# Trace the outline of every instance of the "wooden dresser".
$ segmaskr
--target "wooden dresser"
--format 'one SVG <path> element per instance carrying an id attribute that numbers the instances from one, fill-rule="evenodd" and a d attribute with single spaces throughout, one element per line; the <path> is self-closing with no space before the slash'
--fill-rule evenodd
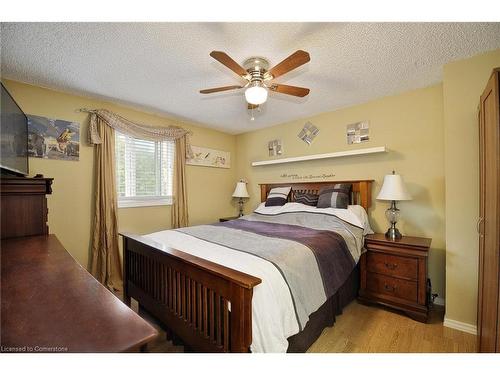
<path id="1" fill-rule="evenodd" d="M 123 303 L 76 262 L 54 235 L 48 235 L 46 194 L 51 194 L 52 178 L 15 178 L 1 176 L 1 271 L 0 352 L 110 352 L 137 351 L 157 336 L 157 331 Z"/>
<path id="2" fill-rule="evenodd" d="M 118 352 L 138 350 L 157 336 L 157 331 L 96 280 L 81 266 L 69 254 L 54 235 L 42 235 L 2 240 L 1 259 L 1 327 L 0 339 L 2 352 Z"/>
<path id="3" fill-rule="evenodd" d="M 6 177 L 2 176 L 0 189 L 1 203 L 1 239 L 35 235 L 48 234 L 48 212 L 46 195 L 52 193 L 51 187 L 53 178 L 46 178 Z"/>
<path id="4" fill-rule="evenodd" d="M 388 306 L 402 311 L 414 319 L 423 322 L 427 321 L 428 315 L 427 275 L 428 275 L 427 265 L 428 251 L 432 239 L 406 236 L 399 240 L 387 240 L 384 234 L 374 234 L 366 236 L 365 241 L 366 252 L 360 258 L 361 276 L 361 285 L 359 293 L 359 301 L 366 303 L 376 303 Z"/>

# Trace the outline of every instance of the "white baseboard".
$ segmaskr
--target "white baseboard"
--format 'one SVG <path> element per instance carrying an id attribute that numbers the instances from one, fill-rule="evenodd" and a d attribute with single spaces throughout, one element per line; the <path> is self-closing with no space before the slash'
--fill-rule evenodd
<path id="1" fill-rule="evenodd" d="M 443 325 L 446 327 L 458 330 L 475 335 L 477 335 L 477 326 L 471 324 L 449 319 L 445 317 L 444 320 Z"/>
<path id="2" fill-rule="evenodd" d="M 445 302 L 444 298 L 438 297 L 436 297 L 433 302 L 435 305 L 444 306 L 445 306 Z"/>

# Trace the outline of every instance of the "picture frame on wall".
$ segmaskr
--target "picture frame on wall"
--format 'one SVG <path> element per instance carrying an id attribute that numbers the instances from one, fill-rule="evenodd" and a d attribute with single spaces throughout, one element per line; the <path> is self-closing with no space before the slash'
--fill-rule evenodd
<path id="1" fill-rule="evenodd" d="M 283 154 L 283 149 L 282 142 L 280 139 L 276 139 L 268 142 L 268 146 L 269 156 L 279 156 Z"/>
<path id="2" fill-rule="evenodd" d="M 307 144 L 310 145 L 319 132 L 319 130 L 316 126 L 309 122 L 307 122 L 304 126 L 301 131 L 298 135 L 299 138 Z"/>
<path id="3" fill-rule="evenodd" d="M 370 122 L 366 121 L 359 122 L 347 125 L 346 129 L 347 141 L 348 144 L 354 144 L 361 143 L 369 141 L 369 123 Z"/>
<path id="4" fill-rule="evenodd" d="M 199 166 L 221 168 L 230 168 L 230 152 L 218 150 L 213 149 L 204 147 L 196 146 L 191 146 L 193 153 L 193 158 L 185 160 L 187 165 Z"/>
<path id="5" fill-rule="evenodd" d="M 33 115 L 27 115 L 28 121 L 28 156 L 38 158 L 71 161 L 78 161 L 80 148 L 80 123 Z"/>

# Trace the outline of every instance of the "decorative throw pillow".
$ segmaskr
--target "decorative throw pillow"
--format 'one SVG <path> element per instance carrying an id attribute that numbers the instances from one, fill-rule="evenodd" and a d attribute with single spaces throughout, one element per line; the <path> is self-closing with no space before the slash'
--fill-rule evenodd
<path id="1" fill-rule="evenodd" d="M 323 188 L 320 190 L 319 195 L 317 206 L 319 208 L 336 208 L 347 209 L 350 199 L 350 191 L 352 187 L 352 184 L 335 184 L 335 185 Z"/>
<path id="2" fill-rule="evenodd" d="M 289 193 L 290 193 L 291 189 L 291 187 L 282 187 L 280 188 L 275 188 L 271 189 L 267 197 L 265 204 L 266 208 L 268 206 L 282 206 L 287 202 Z"/>
<path id="3" fill-rule="evenodd" d="M 294 198 L 296 203 L 299 203 L 315 207 L 317 206 L 319 196 L 317 194 L 298 192 L 294 192 Z"/>

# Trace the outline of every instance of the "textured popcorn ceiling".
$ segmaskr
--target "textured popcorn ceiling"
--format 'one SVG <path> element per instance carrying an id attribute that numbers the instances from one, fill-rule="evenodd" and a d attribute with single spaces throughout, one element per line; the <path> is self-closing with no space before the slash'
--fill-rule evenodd
<path id="1" fill-rule="evenodd" d="M 284 23 L 3 23 L 1 27 L 1 65 L 3 77 L 72 93 L 94 96 L 154 112 L 194 121 L 232 133 L 240 133 L 356 104 L 440 82 L 442 78 L 442 67 L 446 63 L 500 47 L 500 23 Z M 307 98 L 297 98 L 272 92 L 261 113 L 257 113 L 251 122 L 242 91 L 200 95 L 198 89 L 237 84 L 242 82 L 236 75 L 209 56 L 211 50 L 223 50 L 240 63 L 250 56 L 264 56 L 274 65 L 299 48 L 308 51 L 312 57 L 309 63 L 279 78 L 276 82 L 307 87 L 312 90 Z"/>

